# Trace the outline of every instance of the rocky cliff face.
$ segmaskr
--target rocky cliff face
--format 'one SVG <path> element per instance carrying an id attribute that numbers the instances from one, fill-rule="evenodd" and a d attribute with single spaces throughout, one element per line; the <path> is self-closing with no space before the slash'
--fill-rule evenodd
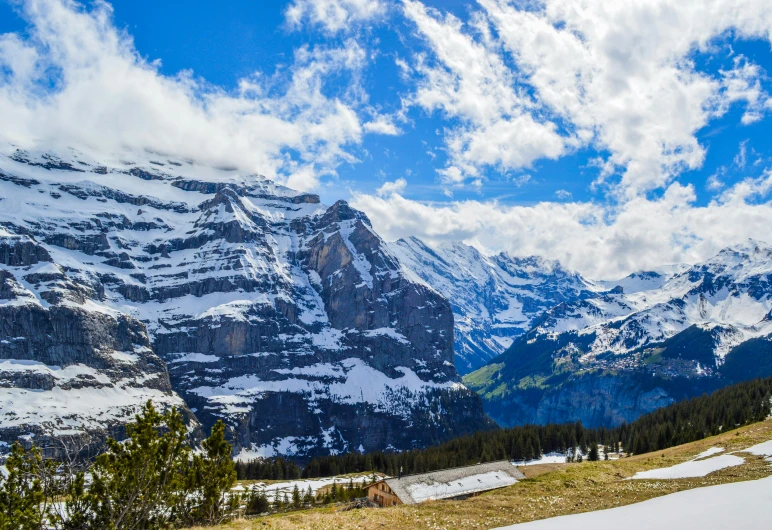
<path id="1" fill-rule="evenodd" d="M 461 385 L 453 365 L 453 316 L 448 302 L 433 290 L 403 274 L 399 260 L 374 233 L 366 216 L 341 202 L 326 208 L 316 196 L 292 192 L 265 179 L 168 160 L 96 162 L 74 152 L 64 156 L 14 151 L 0 159 L 0 222 L 6 237 L 16 241 L 13 252 L 0 248 L 3 274 L 10 275 L 0 292 L 18 293 L 2 310 L 23 311 L 26 316 L 12 314 L 13 329 L 2 328 L 0 339 L 33 341 L 35 332 L 72 317 L 60 310 L 83 314 L 82 324 L 42 338 L 44 348 L 61 353 L 43 356 L 38 348 L 27 348 L 27 356 L 0 349 L 5 362 L 31 374 L 34 362 L 49 371 L 81 362 L 100 378 L 135 373 L 138 387 L 187 404 L 205 428 L 221 417 L 226 421 L 242 457 L 279 454 L 302 456 L 341 451 L 415 447 L 490 426 L 477 396 Z M 114 351 L 113 365 L 100 365 L 91 351 Z M 50 282 L 68 285 L 68 296 L 48 294 Z M 12 400 L 0 401 L 0 414 L 11 414 Z M 19 427 L 44 423 L 32 418 L 17 422 Z M 71 425 L 78 425 L 79 413 L 73 412 Z M 89 340 L 90 347 L 68 346 Z M 27 319 L 28 328 L 15 322 Z"/>
<path id="2" fill-rule="evenodd" d="M 596 284 L 607 289 L 585 299 L 560 304 L 541 315 L 532 328 L 491 364 L 465 377 L 465 381 L 483 395 L 487 411 L 502 424 L 530 423 L 534 421 L 583 419 L 587 425 L 617 425 L 673 401 L 712 390 L 733 382 L 772 375 L 772 248 L 762 243 L 750 241 L 724 250 L 711 259 L 670 275 L 655 273 L 638 273 L 621 281 Z"/>
<path id="3" fill-rule="evenodd" d="M 68 447 L 79 450 L 87 444 L 91 450 L 98 450 L 106 435 L 120 436 L 121 426 L 136 413 L 143 402 L 151 399 L 161 408 L 176 406 L 189 416 L 191 430 L 196 430 L 197 424 L 181 399 L 173 392 L 164 363 L 154 354 L 144 325 L 133 317 L 116 312 L 97 301 L 99 295 L 92 285 L 82 283 L 69 276 L 65 267 L 54 263 L 48 251 L 29 236 L 11 234 L 0 228 L 0 444 L 7 446 L 18 438 L 37 443 L 55 453 L 65 447 L 54 440 L 67 441 Z"/>

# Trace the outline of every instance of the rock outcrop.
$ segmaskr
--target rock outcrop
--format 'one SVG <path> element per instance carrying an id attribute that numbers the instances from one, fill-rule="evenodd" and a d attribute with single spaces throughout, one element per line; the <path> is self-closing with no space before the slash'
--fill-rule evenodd
<path id="1" fill-rule="evenodd" d="M 296 193 L 266 179 L 172 161 L 98 163 L 77 154 L 61 157 L 17 152 L 0 160 L 0 227 L 17 242 L 12 250 L 0 246 L 4 272 L 11 275 L 0 292 L 19 292 L 7 308 L 24 306 L 24 315 L 12 316 L 30 323 L 3 330 L 0 340 L 21 337 L 29 343 L 35 330 L 55 329 L 66 311 L 82 314 L 75 326 L 44 336 L 50 357 L 39 356 L 37 348 L 4 352 L 9 363 L 37 362 L 49 367 L 82 364 L 108 378 L 113 365 L 100 364 L 94 351 L 123 352 L 114 357 L 116 374 L 159 374 L 158 381 L 141 387 L 183 401 L 206 429 L 219 418 L 226 421 L 241 458 L 279 454 L 300 457 L 346 451 L 412 448 L 492 426 L 477 396 L 462 385 L 453 364 L 453 314 L 447 301 L 435 291 L 405 275 L 398 259 L 372 229 L 366 216 L 342 202 L 324 207 L 316 196 Z M 32 287 L 53 282 L 64 287 L 55 289 Z M 10 410 L 6 402 L 0 402 L 0 414 Z"/>

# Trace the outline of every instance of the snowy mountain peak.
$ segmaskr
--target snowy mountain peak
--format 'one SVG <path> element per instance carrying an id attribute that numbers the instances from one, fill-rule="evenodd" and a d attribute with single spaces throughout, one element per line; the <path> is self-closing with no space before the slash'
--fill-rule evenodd
<path id="1" fill-rule="evenodd" d="M 537 257 L 513 257 L 505 253 L 487 257 L 474 247 L 458 243 L 439 245 L 434 249 L 417 238 L 412 237 L 394 242 L 390 248 L 409 271 L 448 299 L 454 312 L 456 365 L 460 373 L 465 373 L 480 367 L 505 350 L 514 339 L 529 329 L 543 312 L 559 303 L 588 296 L 595 287 L 575 273 L 566 270 L 557 262 Z"/>
<path id="2" fill-rule="evenodd" d="M 0 317 L 35 322 L 37 328 L 0 336 L 0 344 L 28 344 L 34 331 L 42 349 L 56 351 L 60 344 L 47 341 L 46 323 L 66 307 L 109 330 L 125 321 L 136 337 L 115 347 L 117 362 L 133 360 L 142 346 L 147 358 L 130 380 L 110 391 L 121 392 L 123 407 L 105 426 L 111 429 L 140 404 L 149 393 L 141 384 L 145 365 L 154 382 L 159 369 L 167 381 L 160 391 L 168 403 L 185 403 L 206 428 L 220 417 L 228 424 L 237 446 L 249 455 L 290 454 L 305 456 L 363 446 L 366 450 L 412 447 L 490 425 L 475 395 L 462 386 L 453 365 L 451 308 L 441 296 L 404 274 L 402 264 L 373 230 L 367 217 L 341 200 L 330 207 L 320 204 L 318 196 L 294 192 L 265 179 L 226 168 L 207 168 L 146 154 L 99 163 L 71 150 L 62 155 L 13 151 L 0 158 Z M 100 386 L 108 384 L 100 359 L 106 346 L 95 342 L 87 354 L 63 355 L 58 361 L 32 357 L 48 370 L 82 364 Z M 0 362 L 13 363 L 13 371 L 0 364 L 0 384 L 26 397 L 29 391 L 19 373 L 19 348 L 0 346 Z M 66 385 L 48 389 L 37 397 L 63 402 L 51 421 L 68 414 L 76 425 L 82 415 Z M 30 415 L 11 432 L 0 431 L 0 439 L 12 439 L 22 429 L 39 433 L 49 432 L 51 423 Z M 17 395 L 9 400 L 0 397 L 0 426 L 14 418 Z"/>

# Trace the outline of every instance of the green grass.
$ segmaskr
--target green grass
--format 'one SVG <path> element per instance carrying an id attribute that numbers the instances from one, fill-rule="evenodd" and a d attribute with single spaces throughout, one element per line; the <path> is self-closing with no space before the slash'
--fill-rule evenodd
<path id="1" fill-rule="evenodd" d="M 491 380 L 493 376 L 504 364 L 490 364 L 466 375 L 462 379 L 464 384 L 474 390 L 480 390 L 491 384 Z"/>

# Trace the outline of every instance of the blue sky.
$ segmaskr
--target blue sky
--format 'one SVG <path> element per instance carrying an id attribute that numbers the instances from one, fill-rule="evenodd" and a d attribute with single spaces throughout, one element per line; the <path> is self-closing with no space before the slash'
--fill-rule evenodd
<path id="1" fill-rule="evenodd" d="M 772 55 L 770 48 L 772 17 L 763 0 L 721 1 L 632 1 L 619 5 L 587 0 L 582 11 L 568 0 L 522 2 L 501 0 L 461 1 L 317 0 L 200 2 L 130 0 L 77 4 L 63 0 L 0 0 L 0 93 L 10 108 L 28 110 L 0 131 L 14 142 L 44 137 L 34 123 L 92 112 L 82 107 L 89 90 L 114 94 L 99 104 L 101 115 L 119 119 L 139 101 L 137 112 L 163 140 L 180 135 L 162 148 L 169 152 L 204 141 L 209 123 L 211 136 L 224 143 L 205 155 L 218 162 L 229 157 L 236 165 L 321 194 L 326 203 L 343 198 L 366 210 L 386 238 L 416 234 L 435 243 L 459 238 L 486 250 L 544 254 L 600 275 L 619 274 L 633 268 L 701 258 L 736 239 L 754 235 L 767 219 L 767 178 L 772 162 Z M 626 214 L 638 219 L 649 208 L 663 208 L 670 217 L 678 200 L 689 205 L 659 229 L 668 232 L 654 242 L 618 223 Z M 115 144 L 147 148 L 156 141 L 128 128 L 115 137 Z M 107 141 L 63 126 L 51 128 L 68 141 L 103 145 Z M 139 92 L 112 92 L 107 72 L 116 67 Z M 704 232 L 705 217 L 725 219 L 735 227 L 718 236 Z M 285 135 L 267 136 L 263 118 L 278 118 Z M 484 218 L 487 207 L 501 216 L 492 228 Z M 35 50 L 37 68 L 19 66 L 32 56 L 23 50 Z M 551 227 L 534 226 L 542 218 L 563 220 Z M 244 116 L 259 115 L 261 126 L 242 122 Z M 255 86 L 246 94 L 240 90 L 246 79 Z M 598 266 L 598 252 L 614 263 Z M 144 92 L 141 76 L 154 78 Z M 583 248 L 572 248 L 567 241 L 581 240 Z M 202 129 L 190 140 L 184 135 L 196 128 Z M 586 250 L 601 241 L 604 250 Z"/>

